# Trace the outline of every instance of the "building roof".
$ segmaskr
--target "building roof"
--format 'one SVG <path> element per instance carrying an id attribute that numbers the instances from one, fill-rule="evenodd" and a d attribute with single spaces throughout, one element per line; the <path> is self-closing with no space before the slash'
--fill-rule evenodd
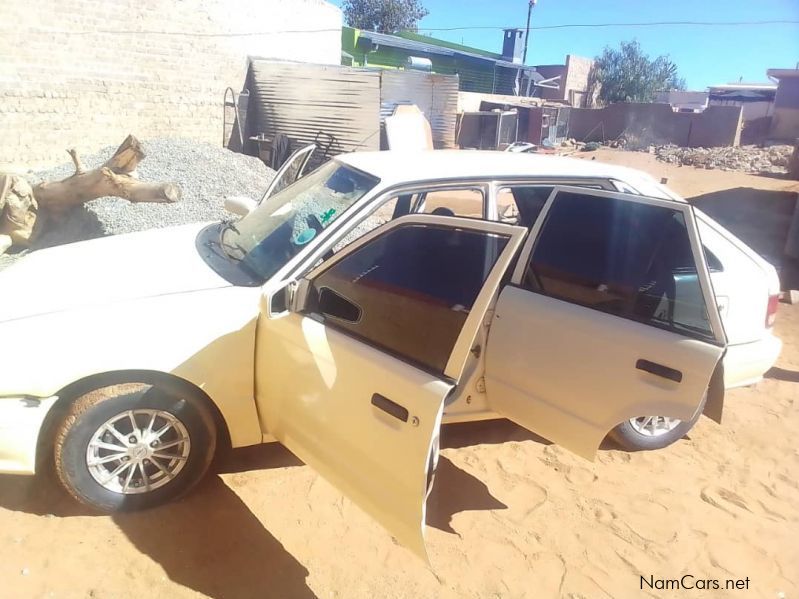
<path id="1" fill-rule="evenodd" d="M 799 69 L 781 69 L 778 68 L 774 69 L 768 69 L 767 74 L 770 77 L 778 79 L 799 77 Z"/>
<path id="2" fill-rule="evenodd" d="M 777 85 L 772 83 L 731 83 L 729 84 L 715 85 L 708 88 L 711 92 L 715 90 L 720 91 L 773 91 L 777 89 Z"/>
<path id="3" fill-rule="evenodd" d="M 501 67 L 517 69 L 534 70 L 534 67 L 528 66 L 473 52 L 436 44 L 433 38 L 428 42 L 405 38 L 393 35 L 362 30 L 359 34 L 361 38 L 368 39 L 375 44 L 414 52 L 456 57 L 462 57 L 492 63 Z"/>
<path id="4" fill-rule="evenodd" d="M 631 184 L 644 194 L 674 199 L 674 195 L 668 193 L 650 176 L 635 169 L 593 161 L 550 155 L 493 151 L 451 150 L 434 150 L 415 152 L 382 151 L 378 152 L 361 152 L 339 155 L 336 159 L 380 178 L 383 185 L 453 179 L 508 179 L 530 177 L 558 177 L 613 178 Z"/>

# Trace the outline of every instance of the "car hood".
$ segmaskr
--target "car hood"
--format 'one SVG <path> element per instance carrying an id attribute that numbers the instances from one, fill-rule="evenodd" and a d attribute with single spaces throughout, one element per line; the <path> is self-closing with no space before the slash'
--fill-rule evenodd
<path id="1" fill-rule="evenodd" d="M 225 287 L 231 285 L 207 266 L 195 248 L 195 239 L 199 231 L 208 224 L 204 223 L 108 237 L 35 251 L 0 273 L 0 322 L 94 306 L 102 306 L 150 297 Z"/>

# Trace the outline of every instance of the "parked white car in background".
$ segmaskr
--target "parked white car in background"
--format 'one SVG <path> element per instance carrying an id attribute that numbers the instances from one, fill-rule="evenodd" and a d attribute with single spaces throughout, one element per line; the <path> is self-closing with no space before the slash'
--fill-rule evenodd
<path id="1" fill-rule="evenodd" d="M 608 433 L 629 449 L 659 448 L 678 440 L 703 413 L 720 421 L 725 387 L 755 382 L 776 361 L 781 343 L 771 332 L 779 287 L 775 270 L 730 233 L 644 173 L 590 161 L 512 153 L 436 151 L 411 154 L 385 152 L 342 155 L 300 179 L 308 153 L 300 152 L 284 166 L 262 202 L 231 201 L 230 206 L 246 214 L 240 221 L 186 226 L 89 241 L 36 252 L 0 274 L 0 472 L 34 473 L 37 464 L 53 464 L 64 488 L 82 502 L 106 511 L 154 506 L 182 494 L 205 474 L 219 442 L 237 447 L 277 439 L 376 518 L 403 544 L 423 555 L 424 506 L 436 465 L 440 423 L 505 417 L 590 459 Z"/>

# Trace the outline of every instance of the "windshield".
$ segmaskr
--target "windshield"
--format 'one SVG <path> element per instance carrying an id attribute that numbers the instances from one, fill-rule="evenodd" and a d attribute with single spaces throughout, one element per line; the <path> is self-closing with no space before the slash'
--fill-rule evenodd
<path id="1" fill-rule="evenodd" d="M 240 260 L 245 267 L 265 280 L 273 275 L 343 213 L 376 185 L 378 180 L 335 161 L 331 161 L 272 196 L 251 213 L 233 225 L 225 228 L 222 233 L 221 244 L 227 254 L 234 259 Z"/>

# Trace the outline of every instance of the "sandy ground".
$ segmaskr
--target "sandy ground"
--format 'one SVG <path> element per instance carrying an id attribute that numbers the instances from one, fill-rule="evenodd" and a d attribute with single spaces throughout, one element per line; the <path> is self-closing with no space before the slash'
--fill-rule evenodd
<path id="1" fill-rule="evenodd" d="M 446 426 L 440 468 L 428 508 L 428 536 L 431 568 L 394 543 L 380 527 L 284 449 L 276 445 L 237 450 L 219 474 L 210 476 L 200 488 L 180 502 L 147 512 L 109 517 L 86 514 L 45 480 L 0 476 L 0 597 L 243 597 L 563 597 L 592 599 L 606 597 L 762 597 L 799 597 L 799 385 L 799 306 L 781 305 L 776 329 L 786 345 L 777 367 L 758 386 L 729 392 L 723 427 L 703 418 L 687 438 L 662 451 L 630 454 L 605 447 L 592 464 L 505 421 Z M 707 194 L 730 186 L 785 191 L 787 181 L 666 167 L 671 184 L 684 195 Z M 672 591 L 641 589 L 641 577 L 670 580 L 688 574 L 698 579 L 749 579 L 747 591 Z M 646 154 L 610 155 L 631 164 Z M 661 168 L 648 162 L 638 168 Z"/>

